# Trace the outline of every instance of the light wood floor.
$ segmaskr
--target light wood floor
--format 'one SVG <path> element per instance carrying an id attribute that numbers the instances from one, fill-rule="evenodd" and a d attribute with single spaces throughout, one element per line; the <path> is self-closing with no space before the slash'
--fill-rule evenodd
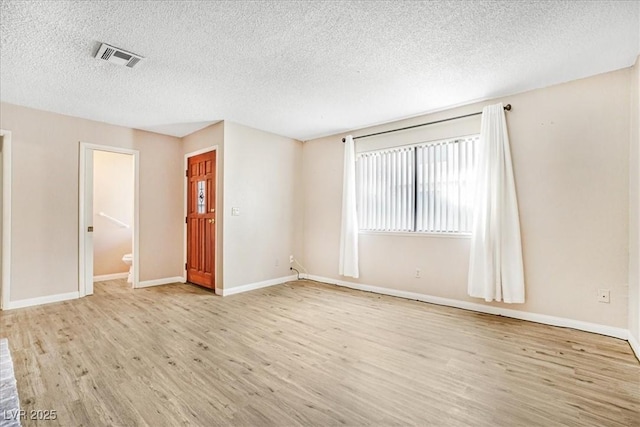
<path id="1" fill-rule="evenodd" d="M 130 291 L 120 280 L 96 284 L 94 296 L 72 301 L 0 313 L 0 336 L 9 338 L 23 410 L 56 410 L 58 419 L 40 424 L 69 426 L 134 425 L 164 426 L 191 425 L 283 426 L 298 425 L 471 425 L 475 426 L 640 425 L 640 366 L 625 341 L 581 332 L 302 281 L 222 298 L 192 285 L 171 285 Z"/>

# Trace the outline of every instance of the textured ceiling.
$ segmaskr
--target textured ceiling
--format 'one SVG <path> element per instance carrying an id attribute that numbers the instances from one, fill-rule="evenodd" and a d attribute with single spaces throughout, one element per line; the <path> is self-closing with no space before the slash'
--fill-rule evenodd
<path id="1" fill-rule="evenodd" d="M 549 1 L 388 2 L 268 1 L 257 2 L 157 1 L 1 1 L 0 99 L 5 102 L 136 128 L 182 136 L 218 120 L 227 120 L 303 140 L 446 108 L 477 100 L 506 95 L 631 66 L 640 50 L 640 3 L 636 1 Z M 133 70 L 92 58 L 102 41 L 147 57 Z"/>

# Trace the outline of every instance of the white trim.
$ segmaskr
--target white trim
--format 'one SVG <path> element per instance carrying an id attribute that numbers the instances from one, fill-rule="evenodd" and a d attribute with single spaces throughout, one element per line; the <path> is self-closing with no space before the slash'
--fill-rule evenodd
<path id="1" fill-rule="evenodd" d="M 11 245 L 12 221 L 11 217 L 12 209 L 12 167 L 12 141 L 11 132 L 6 130 L 0 129 L 0 134 L 3 138 L 2 157 L 3 166 L 2 177 L 2 196 L 3 200 L 2 219 L 2 282 L 1 309 L 9 309 L 11 305 L 10 293 L 11 283 Z"/>
<path id="2" fill-rule="evenodd" d="M 2 309 L 6 310 L 15 309 L 45 304 L 58 302 L 75 299 L 79 298 L 79 291 L 69 293 L 50 295 L 46 296 L 20 300 L 16 301 L 10 301 L 7 306 Z"/>
<path id="3" fill-rule="evenodd" d="M 290 275 L 292 276 L 287 276 L 254 283 L 249 284 L 225 289 L 216 288 L 216 294 L 219 294 L 223 296 L 227 296 L 250 291 L 262 288 L 281 284 L 297 280 L 297 275 Z"/>
<path id="4" fill-rule="evenodd" d="M 79 233 L 78 237 L 79 241 L 79 277 L 78 292 L 81 297 L 86 295 L 85 274 L 85 230 L 87 226 L 87 222 L 85 216 L 85 207 L 84 198 L 86 169 L 85 160 L 85 155 L 87 150 L 102 151 L 125 154 L 133 156 L 134 168 L 134 215 L 133 234 L 132 238 L 133 242 L 133 260 L 134 274 L 132 287 L 137 289 L 139 282 L 140 259 L 139 252 L 139 221 L 140 173 L 139 160 L 140 154 L 138 150 L 124 148 L 111 146 L 87 143 L 80 141 L 79 170 Z"/>
<path id="5" fill-rule="evenodd" d="M 307 275 L 308 279 L 364 291 L 420 301 L 479 312 L 507 317 L 539 323 L 591 332 L 626 340 L 628 339 L 629 333 L 627 329 L 620 328 L 553 316 L 491 306 L 470 302 L 434 296 L 351 282 L 312 275 Z"/>
<path id="6" fill-rule="evenodd" d="M 132 287 L 135 288 L 139 284 L 140 260 L 140 179 L 140 153 L 136 150 L 131 150 L 133 155 L 134 167 L 134 218 L 132 242 L 133 250 L 133 270 Z"/>
<path id="7" fill-rule="evenodd" d="M 219 280 L 217 276 L 218 266 L 218 245 L 220 233 L 219 225 L 222 215 L 218 215 L 219 211 L 218 201 L 219 189 L 219 145 L 212 145 L 198 150 L 187 153 L 184 156 L 184 171 L 188 170 L 188 158 L 201 154 L 207 153 L 212 151 L 216 151 L 216 204 L 215 240 L 214 257 L 214 280 L 217 284 Z M 187 214 L 187 204 L 188 182 L 188 178 L 185 173 L 183 176 L 184 181 L 183 210 L 183 216 L 186 220 Z M 183 266 L 186 266 L 187 262 L 187 226 L 186 222 L 183 226 Z M 187 271 L 184 267 L 183 272 L 185 279 L 187 276 Z M 216 289 L 215 294 L 223 295 L 217 291 L 218 287 Z"/>
<path id="8" fill-rule="evenodd" d="M 627 340 L 628 340 L 630 346 L 635 354 L 636 358 L 640 361 L 640 342 L 634 337 L 630 331 L 629 331 Z"/>
<path id="9" fill-rule="evenodd" d="M 150 280 L 139 282 L 136 288 L 142 288 L 156 286 L 171 284 L 178 283 L 185 283 L 184 277 L 175 276 L 177 277 L 171 277 L 158 279 Z"/>
<path id="10" fill-rule="evenodd" d="M 85 236 L 84 234 L 86 229 L 85 210 L 85 185 L 86 167 L 85 163 L 86 152 L 82 142 L 81 141 L 79 151 L 79 205 L 78 238 L 79 247 L 78 258 L 78 274 L 79 272 L 78 292 L 81 297 L 86 295 L 85 284 Z"/>
<path id="11" fill-rule="evenodd" d="M 124 273 L 117 273 L 101 275 L 93 276 L 94 283 L 95 282 L 97 282 L 110 280 L 114 280 L 126 278 L 128 277 L 128 273 L 126 272 L 122 272 Z"/>
<path id="12" fill-rule="evenodd" d="M 197 155 L 206 153 L 211 151 L 215 151 L 217 150 L 219 146 L 217 145 L 213 145 L 195 151 L 189 152 L 185 154 L 185 160 L 190 157 L 196 156 Z M 187 164 L 185 161 L 185 171 L 186 169 Z"/>

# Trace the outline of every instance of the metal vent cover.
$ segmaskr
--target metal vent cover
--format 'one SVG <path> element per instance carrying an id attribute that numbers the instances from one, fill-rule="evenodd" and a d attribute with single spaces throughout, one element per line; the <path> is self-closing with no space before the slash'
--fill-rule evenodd
<path id="1" fill-rule="evenodd" d="M 95 55 L 96 58 L 119 65 L 123 65 L 133 69 L 144 57 L 110 45 L 103 42 Z"/>

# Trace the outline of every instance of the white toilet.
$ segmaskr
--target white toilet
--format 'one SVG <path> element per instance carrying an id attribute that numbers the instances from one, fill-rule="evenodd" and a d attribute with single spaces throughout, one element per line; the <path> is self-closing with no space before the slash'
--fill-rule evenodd
<path id="1" fill-rule="evenodd" d="M 125 254 L 122 259 L 122 260 L 125 264 L 129 266 L 129 270 L 127 280 L 128 283 L 133 283 L 133 264 L 132 266 L 133 260 L 133 256 L 130 252 L 129 254 Z"/>

